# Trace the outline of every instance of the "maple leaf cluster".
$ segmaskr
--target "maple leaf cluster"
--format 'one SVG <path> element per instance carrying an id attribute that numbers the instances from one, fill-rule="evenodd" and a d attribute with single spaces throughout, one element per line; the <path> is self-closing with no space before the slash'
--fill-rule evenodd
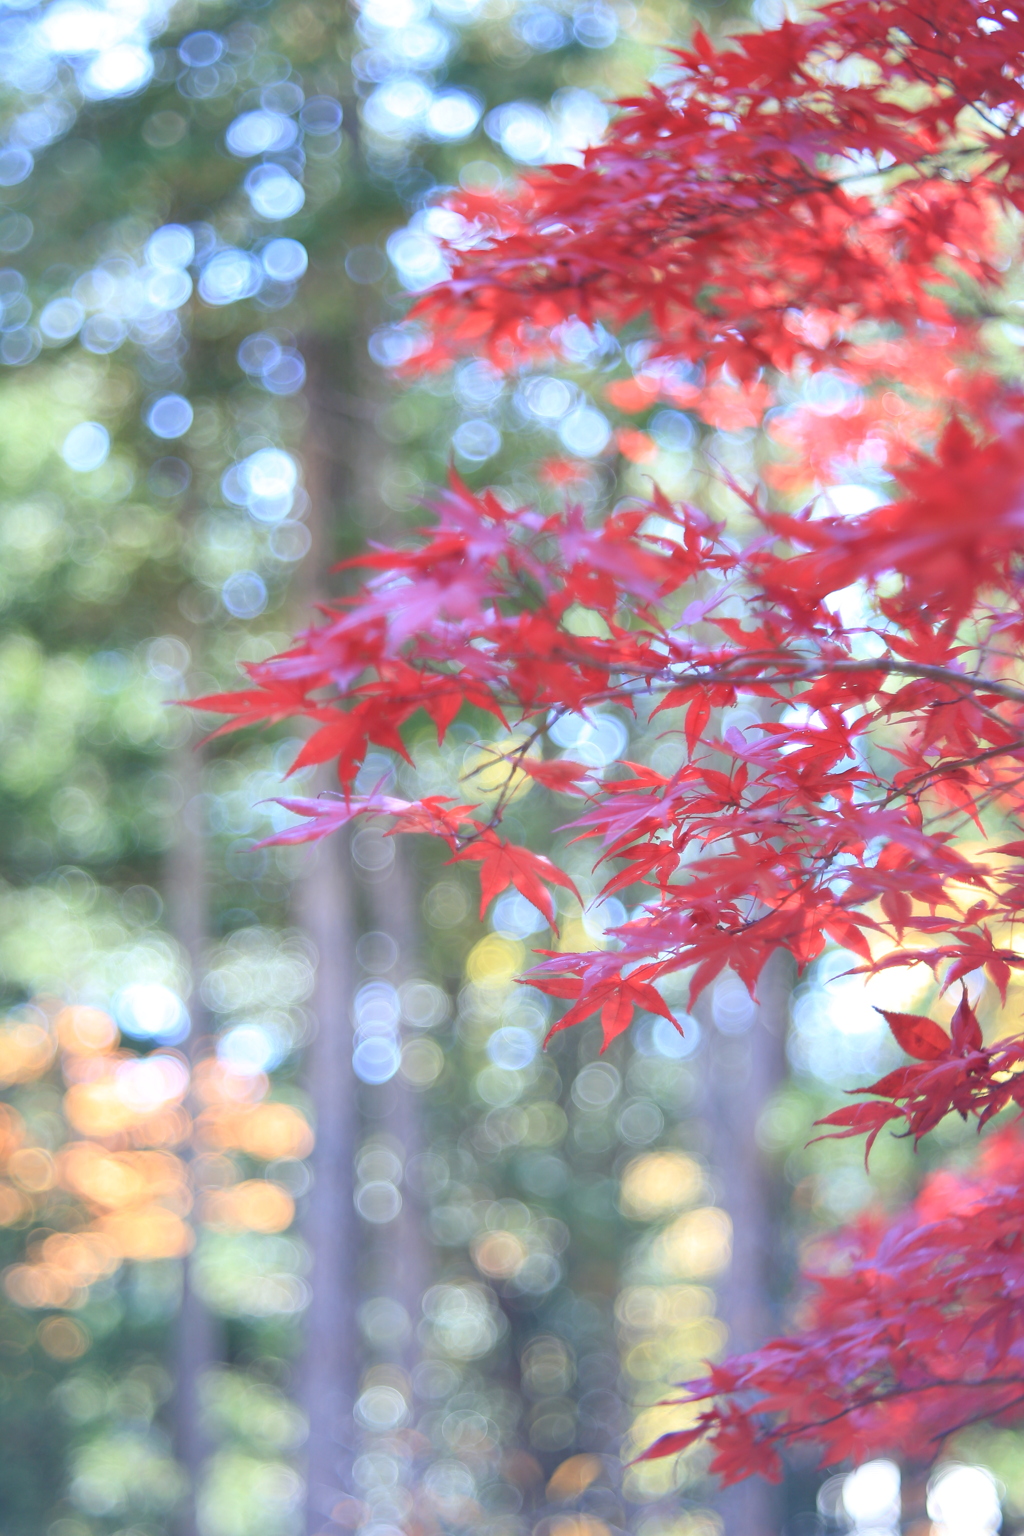
<path id="1" fill-rule="evenodd" d="M 1023 204 L 1024 174 L 1018 116 L 1024 100 L 1018 67 L 1024 44 L 1024 24 L 998 1 L 934 0 L 923 6 L 888 0 L 840 0 L 805 22 L 741 36 L 717 49 L 699 31 L 691 49 L 676 51 L 680 71 L 674 82 L 627 101 L 603 143 L 587 151 L 581 166 L 558 166 L 522 179 L 513 192 L 468 193 L 452 202 L 466 226 L 450 246 L 452 278 L 426 294 L 415 311 L 433 331 L 427 364 L 485 345 L 497 363 L 551 352 L 551 331 L 570 317 L 619 327 L 641 315 L 650 320 L 655 356 L 699 362 L 710 382 L 726 373 L 747 382 L 765 365 L 787 372 L 800 362 L 849 359 L 865 321 L 947 324 L 950 314 L 940 289 L 954 264 L 962 276 L 982 280 L 993 275 L 992 203 Z M 891 190 L 882 200 L 873 194 L 868 178 L 881 172 Z M 697 392 L 683 382 L 680 402 L 690 404 Z"/>
<path id="2" fill-rule="evenodd" d="M 976 1171 L 968 1175 L 942 1172 L 930 1176 L 914 1205 L 889 1223 L 867 1217 L 818 1248 L 800 1334 L 712 1367 L 706 1380 L 689 1384 L 681 1404 L 711 1403 L 688 1429 L 663 1436 L 640 1459 L 677 1454 L 710 1433 L 716 1453 L 711 1467 L 728 1483 L 756 1471 L 776 1481 L 782 1472 L 781 1452 L 796 1445 L 813 1446 L 827 1463 L 893 1453 L 930 1461 L 950 1432 L 981 1419 L 1012 1423 L 1024 1404 L 1024 1344 L 1019 1321 L 1024 1295 L 1024 1137 L 1009 1130 L 987 1140 Z M 757 1413 L 744 1405 L 756 1397 Z"/>
<path id="3" fill-rule="evenodd" d="M 278 836 L 291 842 L 320 837 L 358 814 L 391 815 L 395 832 L 429 832 L 447 840 L 455 860 L 481 862 L 484 904 L 512 883 L 553 921 L 549 884 L 572 885 L 548 858 L 509 844 L 500 834 L 502 799 L 486 815 L 436 796 L 413 802 L 352 792 L 371 742 L 408 756 L 400 729 L 423 709 L 443 738 L 466 702 L 529 733 L 508 767 L 586 803 L 571 824 L 578 838 L 596 841 L 609 874 L 602 895 L 634 887 L 647 895 L 642 914 L 615 930 L 618 950 L 553 955 L 533 973 L 534 986 L 574 1001 L 572 1020 L 606 1007 L 609 986 L 625 995 L 677 972 L 691 971 L 691 999 L 729 965 L 753 990 L 768 958 L 781 947 L 803 968 L 833 939 L 875 968 L 928 962 L 950 982 L 983 966 L 1001 990 L 1024 959 L 1001 937 L 1024 905 L 1023 847 L 1002 843 L 984 860 L 957 850 L 957 828 L 989 805 L 1004 819 L 1018 814 L 1024 748 L 1024 695 L 1006 658 L 1024 624 L 1014 570 L 1014 497 L 1024 493 L 1024 467 L 991 480 L 995 516 L 965 519 L 960 463 L 1007 461 L 1006 441 L 977 444 L 954 422 L 931 460 L 921 457 L 905 471 L 906 497 L 858 517 L 785 517 L 750 506 L 764 533 L 740 546 L 696 509 L 655 501 L 618 511 L 590 530 L 577 507 L 546 517 L 453 484 L 417 548 L 376 550 L 355 562 L 377 572 L 281 656 L 248 665 L 251 688 L 200 700 L 204 708 L 232 712 L 231 726 L 303 715 L 315 725 L 294 766 L 335 760 L 343 793 L 337 800 L 286 801 L 304 822 Z M 602 782 L 583 763 L 532 759 L 527 751 L 562 714 L 642 700 L 654 716 L 674 712 L 688 750 L 674 774 L 628 763 Z M 891 587 L 873 624 L 846 630 L 828 600 L 850 585 L 853 568 L 868 587 L 885 578 Z M 712 730 L 712 717 L 746 700 L 769 716 L 753 728 Z M 569 620 L 580 606 L 603 621 L 604 634 L 577 634 Z M 887 935 L 899 946 L 874 960 L 869 938 Z M 606 1038 L 626 1027 L 631 1014 L 620 1008 Z M 745 617 L 731 616 L 739 594 Z"/>
<path id="4" fill-rule="evenodd" d="M 562 802 L 574 837 L 593 844 L 605 885 L 638 908 L 599 951 L 548 954 L 527 980 L 567 1005 L 556 1030 L 598 1013 L 607 1043 L 628 1027 L 636 1007 L 671 1017 L 658 984 L 685 973 L 693 999 L 728 966 L 754 991 L 767 961 L 780 948 L 802 969 L 834 942 L 866 973 L 926 963 L 946 988 L 983 972 L 1003 997 L 1024 960 L 1013 938 L 1024 909 L 1024 566 L 1024 404 L 987 352 L 982 322 L 996 312 L 1004 249 L 1024 199 L 1024 25 L 1011 10 L 968 0 L 840 0 L 801 22 L 679 52 L 677 81 L 625 104 L 607 139 L 576 166 L 546 168 L 509 194 L 459 196 L 464 225 L 451 276 L 417 305 L 432 334 L 420 367 L 480 348 L 509 370 L 556 352 L 562 322 L 649 325 L 651 343 L 634 376 L 611 385 L 612 402 L 628 414 L 666 399 L 719 428 L 763 419 L 784 458 L 769 467 L 767 496 L 733 485 L 744 516 L 727 525 L 654 493 L 596 521 L 570 502 L 551 515 L 451 481 L 419 534 L 348 562 L 359 581 L 281 655 L 247 666 L 248 686 L 197 702 L 231 717 L 222 729 L 300 718 L 312 728 L 294 766 L 336 763 L 337 796 L 283 801 L 301 819 L 276 840 L 310 841 L 366 814 L 445 841 L 454 861 L 480 864 L 482 905 L 512 885 L 555 923 L 551 886 L 574 890 L 564 869 L 502 835 L 502 816 L 524 774 Z M 709 1434 L 723 1477 L 777 1471 L 780 1446 L 813 1440 L 829 1458 L 930 1445 L 968 1419 L 1012 1413 L 1023 1401 L 1020 1253 L 1022 1142 L 1012 1134 L 993 1139 L 971 1178 L 933 1182 L 904 1216 L 847 1233 L 813 1294 L 803 1332 L 713 1368 L 697 1426 L 661 1440 L 648 1455 L 668 1455 Z M 1024 1036 L 987 1046 L 965 999 L 948 1033 L 926 1018 L 887 1016 L 911 1060 L 826 1121 L 826 1133 L 874 1136 L 889 1123 L 919 1138 L 952 1110 L 983 1124 L 1004 1107 L 1024 1108 Z M 505 787 L 485 805 L 355 789 L 371 744 L 409 758 L 410 725 L 424 710 L 442 742 L 460 715 L 477 710 L 514 734 Z M 679 742 L 679 767 L 668 773 L 625 760 L 603 773 L 558 755 L 548 733 L 562 716 L 610 709 L 661 721 Z M 891 500 L 856 515 L 841 515 L 821 490 L 863 455 L 890 474 Z M 825 416 L 791 405 L 793 386 L 828 367 L 854 386 L 848 407 Z M 809 491 L 802 511 L 781 512 L 769 497 Z"/>

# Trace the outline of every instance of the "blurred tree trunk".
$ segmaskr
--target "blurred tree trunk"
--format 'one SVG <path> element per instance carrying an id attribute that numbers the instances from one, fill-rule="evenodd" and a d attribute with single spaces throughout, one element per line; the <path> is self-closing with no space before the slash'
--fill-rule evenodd
<path id="1" fill-rule="evenodd" d="M 167 858 L 165 886 L 169 927 L 187 954 L 191 976 L 191 993 L 187 1000 L 192 1028 L 185 1049 L 193 1064 L 209 1031 L 209 1022 L 201 991 L 208 937 L 208 911 L 205 830 L 202 807 L 202 754 L 195 741 L 199 731 L 195 727 L 176 749 L 171 769 L 182 791 L 183 803 L 176 825 L 176 836 Z M 188 1479 L 188 1494 L 178 1518 L 179 1536 L 197 1536 L 196 1503 L 203 1467 L 211 1448 L 203 1426 L 200 1397 L 202 1378 L 221 1357 L 222 1347 L 219 1324 L 205 1305 L 194 1284 L 194 1258 L 187 1254 L 183 1261 L 183 1286 L 174 1347 L 174 1371 L 173 1430 L 176 1455 Z M 191 1159 L 193 1149 L 185 1148 L 184 1157 Z"/>
<path id="2" fill-rule="evenodd" d="M 395 536 L 398 519 L 381 495 L 382 471 L 389 449 L 374 427 L 380 408 L 380 372 L 371 365 L 366 345 L 375 319 L 368 307 L 351 335 L 347 392 L 335 391 L 332 403 L 342 422 L 335 441 L 353 445 L 347 453 L 348 504 L 357 519 L 362 536 L 380 539 Z M 422 1297 L 432 1273 L 432 1249 L 426 1232 L 425 1213 L 414 1183 L 406 1180 L 400 1214 L 382 1230 L 377 1246 L 382 1290 L 405 1308 L 412 1327 L 398 1357 L 410 1373 L 418 1358 L 417 1327 Z M 395 943 L 398 955 L 393 979 L 398 986 L 416 974 L 420 937 L 415 867 L 407 840 L 395 839 L 395 860 L 384 874 L 365 880 L 365 905 L 370 926 L 387 934 Z M 422 1096 L 398 1074 L 381 1088 L 382 1127 L 401 1147 L 406 1165 L 423 1150 Z"/>
<path id="3" fill-rule="evenodd" d="M 701 1024 L 710 1037 L 707 1059 L 710 1076 L 708 1104 L 712 1172 L 719 1204 L 729 1213 L 733 1229 L 732 1261 L 718 1288 L 718 1314 L 729 1329 L 729 1352 L 753 1349 L 773 1331 L 773 1300 L 777 1292 L 775 1246 L 781 1197 L 776 1176 L 760 1146 L 757 1131 L 762 1111 L 785 1078 L 785 1039 L 791 983 L 788 957 L 778 954 L 767 965 L 758 988 L 760 1000 L 745 1028 L 736 1031 L 738 1019 L 720 1007 L 716 1024 L 716 999 L 701 1011 Z M 723 1519 L 725 1536 L 772 1536 L 780 1530 L 782 1510 L 778 1490 L 758 1477 L 721 1491 L 715 1504 Z"/>
<path id="4" fill-rule="evenodd" d="M 419 1358 L 417 1332 L 423 1294 L 432 1276 L 433 1254 L 426 1227 L 426 1215 L 415 1180 L 405 1179 L 402 1207 L 396 1219 L 383 1230 L 380 1257 L 384 1290 L 408 1313 L 411 1328 L 398 1357 L 411 1374 Z M 374 926 L 394 940 L 398 954 L 394 977 L 397 987 L 417 974 L 419 930 L 415 867 L 404 839 L 396 839 L 396 859 L 384 879 L 369 885 L 369 909 Z M 401 1147 L 406 1168 L 424 1149 L 423 1120 L 421 1095 L 398 1073 L 384 1086 L 385 1102 L 384 1123 L 387 1131 Z"/>
<path id="5" fill-rule="evenodd" d="M 337 835 L 318 845 L 298 883 L 297 916 L 318 955 L 312 1004 L 316 1031 L 306 1053 L 306 1086 L 314 1110 L 316 1139 L 312 1160 L 313 1183 L 307 1202 L 302 1230 L 312 1254 L 310 1303 L 306 1313 L 304 1349 L 300 1369 L 299 1399 L 309 1421 L 306 1530 L 309 1536 L 337 1529 L 330 1521 L 330 1513 L 347 1493 L 353 1433 L 352 1413 L 359 1380 L 357 1329 L 359 1225 L 353 1202 L 354 1159 L 358 1137 L 358 1094 L 352 1067 L 351 1002 L 354 978 L 356 930 L 352 902 L 348 838 Z"/>
<path id="6" fill-rule="evenodd" d="M 356 1314 L 359 1298 L 361 1230 L 354 1204 L 354 1162 L 360 1133 L 358 1084 L 352 1068 L 352 1000 L 356 982 L 355 949 L 359 931 L 349 837 L 336 835 L 310 849 L 296 889 L 296 916 L 318 955 L 312 1004 L 316 1032 L 306 1051 L 305 1078 L 315 1117 L 316 1140 L 311 1164 L 313 1180 L 301 1229 L 312 1254 L 311 1289 L 299 1375 L 299 1400 L 308 1420 L 306 1536 L 339 1530 L 330 1513 L 350 1491 L 349 1475 L 354 1429 L 352 1414 L 360 1380 Z M 313 621 L 315 605 L 329 596 L 329 574 L 345 535 L 344 510 L 350 507 L 367 424 L 338 416 L 334 387 L 335 354 L 324 342 L 312 339 L 305 342 L 309 419 L 303 454 L 305 480 L 311 503 L 308 521 L 312 543 L 298 587 L 299 626 Z"/>

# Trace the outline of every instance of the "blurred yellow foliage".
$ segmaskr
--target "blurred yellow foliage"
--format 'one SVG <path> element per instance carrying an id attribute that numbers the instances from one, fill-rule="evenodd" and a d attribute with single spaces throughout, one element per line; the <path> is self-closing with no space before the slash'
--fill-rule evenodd
<path id="1" fill-rule="evenodd" d="M 691 1285 L 659 1286 L 628 1286 L 619 1293 L 615 1308 L 617 1318 L 622 1325 L 632 1330 L 661 1333 L 668 1327 L 681 1325 L 713 1314 L 715 1300 L 713 1292 L 705 1288 Z"/>
<path id="2" fill-rule="evenodd" d="M 494 933 L 477 942 L 467 957 L 465 968 L 468 979 L 478 986 L 501 988 L 507 986 L 521 971 L 525 963 L 526 953 L 524 946 L 517 941 L 503 938 Z"/>
<path id="3" fill-rule="evenodd" d="M 700 1166 L 695 1160 L 678 1151 L 657 1151 L 637 1157 L 630 1162 L 623 1173 L 620 1194 L 620 1207 L 625 1215 L 638 1220 L 650 1220 L 680 1209 L 693 1201 L 700 1193 L 702 1178 Z"/>
<path id="4" fill-rule="evenodd" d="M 557 947 L 561 953 L 574 953 L 585 950 L 591 950 L 604 947 L 604 941 L 595 939 L 589 932 L 580 917 L 573 917 L 561 923 Z"/>
<path id="5" fill-rule="evenodd" d="M 663 1381 L 675 1375 L 696 1373 L 703 1362 L 724 1347 L 727 1336 L 724 1325 L 717 1318 L 707 1318 L 639 1343 L 626 1354 L 623 1369 L 636 1381 Z"/>
<path id="6" fill-rule="evenodd" d="M 210 1225 L 269 1233 L 282 1231 L 290 1225 L 294 1217 L 294 1202 L 288 1192 L 279 1185 L 267 1180 L 252 1179 L 227 1188 L 208 1191 L 204 1201 L 204 1218 Z"/>
<path id="7" fill-rule="evenodd" d="M 631 1457 L 665 1433 L 675 1430 L 685 1430 L 693 1426 L 699 1417 L 703 1405 L 695 1403 L 656 1403 L 638 1413 L 631 1427 L 629 1439 L 623 1447 L 623 1458 Z"/>
<path id="8" fill-rule="evenodd" d="M 523 797 L 532 789 L 534 781 L 530 776 L 512 765 L 507 759 L 520 751 L 525 743 L 522 738 L 511 737 L 491 744 L 484 744 L 468 753 L 461 781 L 467 784 L 471 799 L 497 798 L 504 790 L 506 803 Z M 526 754 L 530 757 L 539 757 L 539 747 L 535 746 Z"/>
<path id="9" fill-rule="evenodd" d="M 656 1239 L 653 1248 L 653 1259 L 667 1276 L 698 1279 L 711 1278 L 726 1268 L 731 1258 L 731 1223 L 727 1213 L 717 1207 L 703 1207 L 679 1217 Z"/>

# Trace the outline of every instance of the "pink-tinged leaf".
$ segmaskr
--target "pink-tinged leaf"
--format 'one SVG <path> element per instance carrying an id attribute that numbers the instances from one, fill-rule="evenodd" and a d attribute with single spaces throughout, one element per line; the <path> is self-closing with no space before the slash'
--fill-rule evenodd
<path id="1" fill-rule="evenodd" d="M 707 1425 L 700 1425 L 690 1430 L 670 1432 L 660 1437 L 634 1460 L 631 1464 L 660 1459 L 678 1454 L 699 1441 L 707 1434 Z"/>

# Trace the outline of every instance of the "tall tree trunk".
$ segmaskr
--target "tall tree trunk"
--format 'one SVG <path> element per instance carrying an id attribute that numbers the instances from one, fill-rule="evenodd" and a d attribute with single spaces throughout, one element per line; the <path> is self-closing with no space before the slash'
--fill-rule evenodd
<path id="1" fill-rule="evenodd" d="M 210 1029 L 201 991 L 208 932 L 206 850 L 201 798 L 202 758 L 193 733 L 177 747 L 171 770 L 182 790 L 183 804 L 166 867 L 165 891 L 170 929 L 187 953 L 191 975 L 191 992 L 187 1000 L 192 1025 L 186 1048 L 192 1061 Z M 188 1494 L 177 1519 L 180 1536 L 198 1536 L 196 1504 L 203 1468 L 211 1448 L 203 1426 L 200 1398 L 202 1378 L 221 1357 L 222 1343 L 218 1322 L 209 1311 L 195 1288 L 192 1255 L 183 1259 L 183 1285 L 175 1338 L 173 1421 L 175 1452 L 188 1480 Z"/>
<path id="2" fill-rule="evenodd" d="M 426 1229 L 426 1215 L 414 1180 L 406 1179 L 402 1207 L 397 1217 L 383 1230 L 380 1255 L 384 1289 L 407 1311 L 412 1329 L 398 1353 L 403 1365 L 411 1373 L 419 1357 L 416 1329 L 420 1316 L 422 1297 L 432 1275 L 432 1252 Z M 395 861 L 384 879 L 369 884 L 368 907 L 375 928 L 389 935 L 397 947 L 394 982 L 399 986 L 416 974 L 419 945 L 419 931 L 414 866 L 407 847 L 397 839 Z M 385 1085 L 385 1128 L 402 1148 L 406 1167 L 423 1149 L 422 1096 L 398 1074 Z"/>
<path id="3" fill-rule="evenodd" d="M 364 312 L 362 324 L 354 331 L 349 365 L 350 393 L 335 392 L 332 403 L 341 420 L 335 436 L 335 453 L 346 461 L 348 502 L 365 535 L 379 539 L 395 534 L 396 515 L 381 496 L 381 468 L 389 450 L 374 426 L 379 409 L 379 372 L 370 365 L 366 343 L 374 320 Z M 432 1272 L 432 1255 L 422 1203 L 413 1182 L 405 1181 L 402 1207 L 396 1219 L 384 1228 L 376 1245 L 383 1290 L 406 1309 L 412 1326 L 403 1348 L 396 1352 L 410 1372 L 418 1359 L 417 1326 L 422 1298 Z M 386 874 L 365 881 L 365 907 L 370 925 L 391 937 L 398 951 L 394 980 L 398 985 L 416 974 L 420 934 L 414 862 L 404 838 L 396 840 L 394 861 Z M 402 1147 L 406 1164 L 423 1150 L 423 1112 L 421 1096 L 397 1074 L 381 1090 L 384 1128 Z"/>
<path id="4" fill-rule="evenodd" d="M 718 1289 L 718 1313 L 729 1329 L 729 1351 L 743 1351 L 761 1344 L 773 1329 L 773 1297 L 777 1292 L 773 1249 L 780 1199 L 777 1181 L 757 1140 L 757 1126 L 764 1108 L 785 1077 L 785 1037 L 790 983 L 789 958 L 778 953 L 768 964 L 759 985 L 759 1003 L 745 1022 L 735 991 L 729 994 L 733 1007 L 725 1008 L 723 994 L 701 1010 L 701 1023 L 711 1037 L 708 1053 L 711 1163 L 719 1204 L 729 1213 L 733 1229 L 732 1261 Z M 758 1477 L 721 1491 L 717 1501 L 726 1536 L 773 1536 L 780 1529 L 781 1511 L 777 1490 Z"/>
<path id="5" fill-rule="evenodd" d="M 352 1069 L 351 999 L 353 990 L 355 930 L 347 837 L 335 836 L 318 845 L 298 884 L 298 916 L 318 955 L 313 1002 L 316 1030 L 306 1056 L 306 1083 L 316 1120 L 316 1140 L 312 1160 L 313 1181 L 302 1230 L 312 1254 L 311 1301 L 307 1309 L 299 1397 L 309 1421 L 306 1536 L 337 1530 L 329 1515 L 348 1490 L 353 1428 L 352 1413 L 358 1382 L 357 1326 L 359 1225 L 353 1202 L 354 1161 L 359 1131 L 357 1085 Z"/>
<path id="6" fill-rule="evenodd" d="M 296 917 L 318 954 L 312 1006 L 317 1029 L 306 1053 L 305 1074 L 316 1122 L 316 1140 L 311 1162 L 313 1182 L 304 1213 L 303 1234 L 312 1254 L 311 1289 L 299 1375 L 299 1398 L 308 1420 L 306 1536 L 322 1536 L 342 1529 L 330 1514 L 350 1491 L 349 1476 L 354 1427 L 352 1415 L 360 1378 L 356 1315 L 359 1295 L 360 1224 L 354 1208 L 354 1163 L 360 1130 L 358 1084 L 352 1069 L 353 1032 L 351 1012 L 356 970 L 355 949 L 359 930 L 349 838 L 336 834 L 310 850 L 296 889 Z M 297 594 L 303 624 L 313 619 L 315 604 L 329 596 L 328 574 L 337 556 L 338 520 L 353 494 L 353 464 L 358 462 L 368 423 L 339 419 L 333 387 L 334 356 L 322 343 L 311 339 L 303 348 L 307 360 L 309 420 L 303 455 L 312 543 Z"/>

